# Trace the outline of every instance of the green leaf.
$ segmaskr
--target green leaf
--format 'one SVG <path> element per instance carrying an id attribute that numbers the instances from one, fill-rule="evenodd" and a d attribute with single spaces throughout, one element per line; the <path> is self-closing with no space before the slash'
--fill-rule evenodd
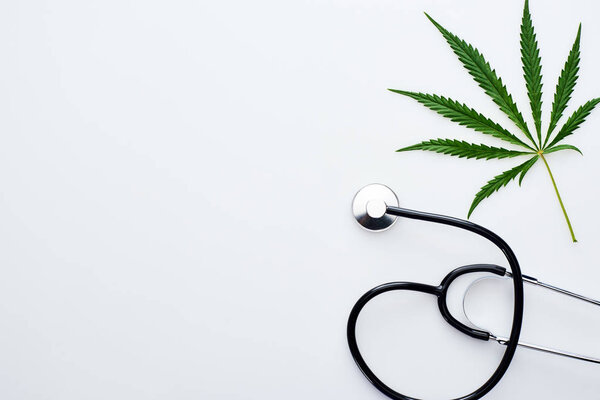
<path id="1" fill-rule="evenodd" d="M 430 151 L 468 159 L 472 158 L 479 159 L 502 159 L 531 154 L 531 152 L 526 152 L 510 150 L 502 148 L 488 146 L 483 144 L 473 144 L 463 141 L 451 139 L 433 139 L 428 141 L 424 141 L 418 144 L 397 150 L 397 152 L 412 151 L 417 150 Z"/>
<path id="2" fill-rule="evenodd" d="M 541 129 L 542 84 L 541 61 L 538 45 L 529 9 L 529 1 L 525 0 L 522 21 L 520 38 L 521 50 L 521 57 L 524 75 L 528 94 L 539 145 L 542 146 Z"/>
<path id="3" fill-rule="evenodd" d="M 519 179 L 519 186 L 521 186 L 523 179 L 532 166 L 534 165 L 537 160 L 538 160 L 539 156 L 535 155 L 537 156 L 533 157 L 535 158 L 528 160 L 532 162 L 526 164 L 522 171 L 521 171 Z"/>
<path id="4" fill-rule="evenodd" d="M 482 115 L 473 109 L 454 100 L 446 98 L 442 96 L 391 89 L 387 90 L 410 97 L 432 110 L 457 123 L 482 133 L 487 134 L 514 144 L 520 146 L 533 150 L 533 148 L 522 141 L 503 127 Z"/>
<path id="5" fill-rule="evenodd" d="M 573 150 L 578 152 L 582 155 L 583 155 L 582 151 L 576 147 L 572 145 L 565 144 L 563 145 L 558 145 L 551 148 L 545 149 L 544 152 L 546 154 L 558 151 L 565 150 Z"/>
<path id="6" fill-rule="evenodd" d="M 472 203 L 468 213 L 468 219 L 474 210 L 482 200 L 489 197 L 501 188 L 507 185 L 512 180 L 516 178 L 520 174 L 522 175 L 520 180 L 522 181 L 522 179 L 525 174 L 537 160 L 540 156 L 536 156 L 517 166 L 496 176 L 485 184 L 476 195 Z"/>
<path id="7" fill-rule="evenodd" d="M 567 121 L 563 126 L 554 139 L 548 146 L 550 148 L 554 147 L 554 145 L 558 143 L 566 137 L 572 134 L 585 120 L 598 103 L 600 103 L 600 98 L 596 98 L 589 101 L 580 107 L 571 115 Z"/>
<path id="8" fill-rule="evenodd" d="M 581 25 L 580 23 L 576 38 L 571 50 L 559 77 L 554 96 L 548 132 L 547 132 L 544 145 L 545 146 L 563 114 L 571 97 L 578 78 L 579 65 L 580 59 L 580 47 Z"/>
<path id="9" fill-rule="evenodd" d="M 427 17 L 436 27 L 442 34 L 452 49 L 469 73 L 479 85 L 492 99 L 499 107 L 517 126 L 537 148 L 537 145 L 533 139 L 525 122 L 523 117 L 503 83 L 496 73 L 478 50 L 466 42 L 445 29 L 426 13 Z"/>

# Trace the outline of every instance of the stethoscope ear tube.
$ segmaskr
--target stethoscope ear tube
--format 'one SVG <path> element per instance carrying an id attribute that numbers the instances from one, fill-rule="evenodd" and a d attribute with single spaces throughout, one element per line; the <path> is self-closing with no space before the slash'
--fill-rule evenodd
<path id="1" fill-rule="evenodd" d="M 491 336 L 490 332 L 468 326 L 457 320 L 450 312 L 447 305 L 447 295 L 450 285 L 459 277 L 469 273 L 486 272 L 500 276 L 504 276 L 506 273 L 506 269 L 497 265 L 485 264 L 479 264 L 475 265 L 470 265 L 457 268 L 449 273 L 443 280 L 440 285 L 440 294 L 438 297 L 438 305 L 440 312 L 445 320 L 451 325 L 463 333 L 474 338 L 488 341 Z"/>
<path id="2" fill-rule="evenodd" d="M 479 399 L 490 391 L 500 380 L 507 370 L 512 360 L 519 341 L 523 316 L 523 299 L 524 295 L 522 275 L 517 258 L 512 250 L 503 239 L 488 229 L 474 223 L 456 218 L 401 208 L 386 203 L 385 216 L 393 216 L 432 222 L 455 227 L 472 232 L 487 239 L 496 245 L 503 253 L 507 259 L 513 279 L 514 295 L 514 306 L 512 326 L 504 354 L 497 368 L 491 376 L 481 387 L 469 394 L 458 398 L 455 400 L 472 400 Z M 379 286 L 371 290 L 361 297 L 353 308 L 348 319 L 347 336 L 350 351 L 358 367 L 371 383 L 384 394 L 393 399 L 402 400 L 418 400 L 402 394 L 389 387 L 376 376 L 366 363 L 359 350 L 356 338 L 356 323 L 361 310 L 367 302 L 379 294 L 392 290 L 415 290 L 436 295 L 440 298 L 442 287 L 404 282 L 397 282 Z M 362 193 L 371 192 L 375 186 L 378 192 L 382 192 L 382 187 L 392 191 L 384 185 L 368 185 L 356 194 L 353 206 L 354 215 L 358 218 L 356 209 L 379 199 L 364 199 Z M 363 220 L 358 222 L 364 226 L 364 215 L 369 216 L 369 212 L 365 208 L 365 213 L 360 215 Z M 449 320 L 452 325 L 461 330 L 460 323 Z M 485 339 L 485 331 L 479 339 Z M 357 205 L 356 198 L 359 198 L 361 204 Z M 443 316 L 442 306 L 439 306 Z"/>

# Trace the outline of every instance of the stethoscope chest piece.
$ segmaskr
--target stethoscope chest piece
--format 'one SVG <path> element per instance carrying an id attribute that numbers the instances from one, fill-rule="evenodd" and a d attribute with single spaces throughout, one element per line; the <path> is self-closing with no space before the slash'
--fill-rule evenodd
<path id="1" fill-rule="evenodd" d="M 396 194 L 388 187 L 381 184 L 369 184 L 358 191 L 353 200 L 352 208 L 354 216 L 361 226 L 370 231 L 382 231 L 391 227 L 396 221 L 398 217 L 387 213 L 386 212 L 388 206 L 398 207 L 399 203 Z"/>

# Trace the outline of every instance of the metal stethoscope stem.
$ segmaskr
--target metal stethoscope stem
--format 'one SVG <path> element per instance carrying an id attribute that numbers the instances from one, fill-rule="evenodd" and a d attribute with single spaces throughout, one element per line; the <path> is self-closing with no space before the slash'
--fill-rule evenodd
<path id="1" fill-rule="evenodd" d="M 535 278 L 525 275 L 524 274 L 522 278 L 523 282 L 539 286 L 562 294 L 590 303 L 595 305 L 600 306 L 600 301 L 579 294 L 542 282 Z M 512 274 L 507 271 L 505 275 L 512 278 Z"/>
<path id="2" fill-rule="evenodd" d="M 593 357 L 572 352 L 557 349 L 540 345 L 519 341 L 518 346 L 529 349 L 560 356 L 597 364 L 600 364 L 600 358 Z M 600 301 L 542 282 L 535 278 L 527 275 L 522 275 L 522 281 L 526 283 L 544 288 L 597 306 L 600 306 Z M 468 321 L 479 329 L 484 329 L 474 323 L 468 315 L 465 302 L 468 293 L 472 287 L 480 281 L 489 278 L 485 277 L 476 280 L 470 284 L 464 292 L 463 301 L 463 312 Z M 490 333 L 490 338 L 499 344 L 504 346 L 508 344 L 509 340 L 508 338 Z M 505 276 L 512 279 L 513 275 L 509 271 L 505 271 Z"/>

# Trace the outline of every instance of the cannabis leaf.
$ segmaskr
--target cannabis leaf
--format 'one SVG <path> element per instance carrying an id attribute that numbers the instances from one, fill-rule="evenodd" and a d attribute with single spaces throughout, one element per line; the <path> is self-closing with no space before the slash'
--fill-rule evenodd
<path id="1" fill-rule="evenodd" d="M 537 135 L 539 146 L 542 147 L 541 140 L 541 106 L 542 86 L 541 59 L 534 29 L 528 7 L 528 0 L 526 0 L 522 19 L 521 32 L 521 57 L 525 81 Z"/>
<path id="2" fill-rule="evenodd" d="M 456 156 L 460 158 L 491 159 L 499 159 L 531 154 L 529 152 L 515 151 L 502 148 L 487 146 L 483 144 L 479 145 L 457 140 L 449 139 L 432 139 L 434 140 L 425 141 L 418 144 L 397 150 L 399 152 L 415 150 L 424 150 Z"/>
<path id="3" fill-rule="evenodd" d="M 489 64 L 476 48 L 451 33 L 444 28 L 426 13 L 427 17 L 442 34 L 452 49 L 469 73 L 479 85 L 492 99 L 499 107 L 517 126 L 532 142 L 533 140 L 522 115 L 501 80 L 491 68 Z"/>
<path id="4" fill-rule="evenodd" d="M 481 189 L 477 194 L 470 207 L 468 214 L 468 218 L 480 202 L 491 195 L 502 187 L 506 186 L 510 181 L 514 179 L 520 174 L 522 174 L 518 182 L 521 183 L 525 175 L 537 160 L 538 156 L 536 155 L 528 161 L 498 175 L 491 180 L 485 185 Z"/>
<path id="5" fill-rule="evenodd" d="M 412 98 L 434 111 L 460 124 L 485 134 L 488 134 L 516 145 L 522 146 L 533 150 L 535 150 L 504 128 L 465 105 L 442 96 L 418 93 L 389 89 L 390 91 L 404 95 Z"/>
<path id="6" fill-rule="evenodd" d="M 571 135 L 585 120 L 591 112 L 600 101 L 600 97 L 589 101 L 579 108 L 572 114 L 553 140 L 548 147 L 551 148 L 567 136 Z"/>
<path id="7" fill-rule="evenodd" d="M 558 122 L 567 106 L 567 104 L 571 97 L 578 78 L 580 55 L 580 49 L 581 25 L 580 23 L 576 38 L 564 67 L 561 73 L 557 84 L 553 103 L 549 128 L 546 137 L 544 145 L 547 143 Z"/>
<path id="8" fill-rule="evenodd" d="M 468 218 L 482 201 L 518 177 L 519 186 L 527 173 L 538 160 L 542 160 L 548 172 L 571 235 L 573 242 L 577 241 L 570 221 L 545 155 L 559 151 L 572 150 L 583 154 L 577 147 L 567 144 L 559 144 L 568 136 L 575 132 L 600 102 L 600 98 L 592 99 L 575 110 L 556 134 L 552 137 L 571 97 L 578 78 L 580 55 L 581 23 L 576 38 L 557 83 L 547 132 L 542 139 L 542 70 L 540 53 L 529 7 L 529 1 L 525 0 L 520 33 L 520 47 L 523 73 L 535 128 L 535 139 L 516 104 L 501 79 L 479 51 L 473 46 L 447 30 L 426 13 L 425 15 L 439 31 L 468 72 L 489 97 L 508 116 L 525 138 L 520 138 L 505 128 L 465 104 L 443 96 L 392 89 L 390 91 L 413 99 L 454 122 L 476 131 L 502 140 L 520 148 L 516 150 L 471 143 L 453 139 L 433 139 L 396 150 L 400 152 L 419 150 L 439 153 L 467 159 L 498 159 L 528 156 L 526 161 L 496 176 L 485 184 L 476 195 L 468 211 Z"/>

